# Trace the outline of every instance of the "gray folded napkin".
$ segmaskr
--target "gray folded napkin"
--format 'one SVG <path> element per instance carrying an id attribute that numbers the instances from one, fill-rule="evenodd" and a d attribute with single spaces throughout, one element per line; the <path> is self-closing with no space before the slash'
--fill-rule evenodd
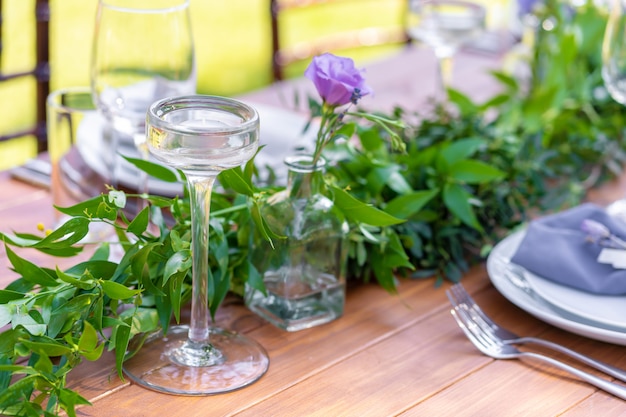
<path id="1" fill-rule="evenodd" d="M 598 263 L 597 258 L 602 248 L 597 244 L 589 241 L 585 232 L 581 230 L 581 222 L 586 219 L 592 219 L 605 225 L 614 234 L 622 239 L 626 239 L 626 223 L 609 215 L 602 207 L 592 204 L 584 204 L 574 208 L 536 220 L 531 222 L 521 243 L 511 261 L 546 279 L 591 293 L 609 295 L 626 294 L 626 269 L 615 269 L 612 265 Z"/>

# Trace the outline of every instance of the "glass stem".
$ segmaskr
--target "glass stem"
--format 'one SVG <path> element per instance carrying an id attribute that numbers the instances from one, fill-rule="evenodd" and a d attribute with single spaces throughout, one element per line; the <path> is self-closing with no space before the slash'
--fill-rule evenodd
<path id="1" fill-rule="evenodd" d="M 135 143 L 138 150 L 141 156 L 144 161 L 149 161 L 149 150 L 145 138 L 145 134 L 143 133 L 138 135 L 140 137 L 135 137 Z M 149 194 L 148 178 L 148 174 L 143 170 L 139 170 L 138 193 L 141 194 Z M 142 198 L 137 198 L 137 214 L 147 206 L 147 201 Z"/>
<path id="2" fill-rule="evenodd" d="M 210 330 L 209 322 L 208 291 L 209 267 L 208 263 L 210 206 L 212 189 L 217 173 L 207 176 L 200 176 L 186 173 L 191 199 L 192 237 L 192 289 L 191 314 L 189 332 L 189 340 L 198 343 L 208 343 Z"/>
<path id="3" fill-rule="evenodd" d="M 447 89 L 450 85 L 452 80 L 453 62 L 453 59 L 451 55 L 446 55 L 444 56 L 440 56 L 437 58 L 438 64 L 438 71 L 440 79 L 439 82 L 441 90 L 442 97 L 445 98 L 447 97 Z"/>
<path id="4" fill-rule="evenodd" d="M 103 138 L 109 147 L 108 151 L 111 156 L 109 160 L 107 157 L 106 164 L 109 174 L 108 183 L 115 188 L 119 188 L 119 182 L 118 173 L 120 164 L 118 155 L 119 149 L 119 132 L 107 124 L 104 126 L 103 133 Z"/>

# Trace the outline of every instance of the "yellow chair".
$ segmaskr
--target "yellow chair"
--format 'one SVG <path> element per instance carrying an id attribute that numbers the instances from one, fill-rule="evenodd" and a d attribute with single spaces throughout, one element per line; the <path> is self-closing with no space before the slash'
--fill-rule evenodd
<path id="1" fill-rule="evenodd" d="M 407 44 L 409 40 L 404 25 L 404 14 L 406 10 L 406 0 L 270 0 L 271 29 L 272 33 L 272 68 L 273 76 L 276 81 L 302 74 L 303 68 L 313 56 L 326 52 L 331 52 L 357 59 L 376 56 L 391 48 Z"/>
<path id="2" fill-rule="evenodd" d="M 2 54 L 5 39 L 2 38 L 2 32 L 3 2 L 0 0 L 0 82 L 9 83 L 15 80 L 31 77 L 36 81 L 36 119 L 33 125 L 13 132 L 0 134 L 0 143 L 17 138 L 32 135 L 37 139 L 37 153 L 47 150 L 46 117 L 46 99 L 50 90 L 49 83 L 50 77 L 49 54 L 49 31 L 50 9 L 48 0 L 36 0 L 34 11 L 36 20 L 35 31 L 35 48 L 36 62 L 33 68 L 28 70 L 5 73 L 2 65 Z"/>

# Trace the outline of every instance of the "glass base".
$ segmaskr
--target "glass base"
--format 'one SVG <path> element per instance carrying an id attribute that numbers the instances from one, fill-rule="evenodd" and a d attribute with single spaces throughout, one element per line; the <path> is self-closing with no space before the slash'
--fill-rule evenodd
<path id="1" fill-rule="evenodd" d="M 340 285 L 335 288 L 310 293 L 306 296 L 294 299 L 286 298 L 268 291 L 268 295 L 264 296 L 260 291 L 255 291 L 248 299 L 247 305 L 249 309 L 275 326 L 287 331 L 297 331 L 321 325 L 332 321 L 342 316 L 345 302 L 345 285 Z"/>
<path id="2" fill-rule="evenodd" d="M 170 328 L 167 335 L 160 333 L 148 338 L 138 352 L 124 363 L 123 371 L 134 382 L 147 388 L 164 393 L 179 395 L 199 396 L 223 393 L 239 389 L 251 384 L 264 375 L 269 365 L 269 359 L 263 347 L 253 340 L 240 334 L 217 328 L 210 328 L 210 344 L 196 344 L 188 340 L 188 326 L 175 326 Z"/>

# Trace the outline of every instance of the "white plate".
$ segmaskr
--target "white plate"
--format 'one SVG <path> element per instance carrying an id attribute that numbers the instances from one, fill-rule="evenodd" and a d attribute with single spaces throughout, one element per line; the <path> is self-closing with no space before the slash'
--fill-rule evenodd
<path id="1" fill-rule="evenodd" d="M 267 166 L 274 170 L 280 180 L 284 180 L 286 173 L 283 163 L 284 158 L 300 149 L 306 148 L 311 149 L 315 139 L 315 133 L 312 129 L 303 134 L 303 130 L 307 122 L 306 115 L 279 108 L 265 105 L 252 104 L 260 114 L 260 145 L 265 145 L 254 160 L 261 171 Z M 108 177 L 109 167 L 112 166 L 111 158 L 117 156 L 112 154 L 110 145 L 103 133 L 105 129 L 105 122 L 99 114 L 95 113 L 85 117 L 77 133 L 77 147 L 83 159 L 95 172 L 104 177 Z M 131 188 L 137 186 L 137 172 L 136 168 L 118 156 L 119 170 L 119 181 L 120 185 Z M 151 193 L 171 196 L 182 193 L 182 185 L 175 183 L 168 183 L 149 178 L 149 188 Z M 118 152 L 124 155 L 136 158 L 141 156 L 130 141 L 119 140 Z"/>
<path id="2" fill-rule="evenodd" d="M 594 321 L 587 320 L 577 312 L 573 315 L 550 308 L 548 304 L 541 302 L 524 291 L 519 287 L 513 284 L 501 270 L 502 266 L 498 259 L 510 259 L 523 238 L 525 232 L 521 231 L 508 236 L 495 246 L 487 260 L 487 270 L 492 283 L 503 296 L 517 306 L 541 320 L 567 331 L 601 341 L 622 345 L 626 345 L 626 329 L 624 331 L 608 328 L 598 324 Z M 587 296 L 593 298 L 598 297 L 587 293 Z"/>
<path id="3" fill-rule="evenodd" d="M 536 292 L 543 298 L 549 302 L 564 310 L 592 321 L 604 324 L 608 326 L 621 327 L 626 331 L 626 296 L 595 295 L 556 283 L 528 272 L 525 276 L 527 280 Z"/>

